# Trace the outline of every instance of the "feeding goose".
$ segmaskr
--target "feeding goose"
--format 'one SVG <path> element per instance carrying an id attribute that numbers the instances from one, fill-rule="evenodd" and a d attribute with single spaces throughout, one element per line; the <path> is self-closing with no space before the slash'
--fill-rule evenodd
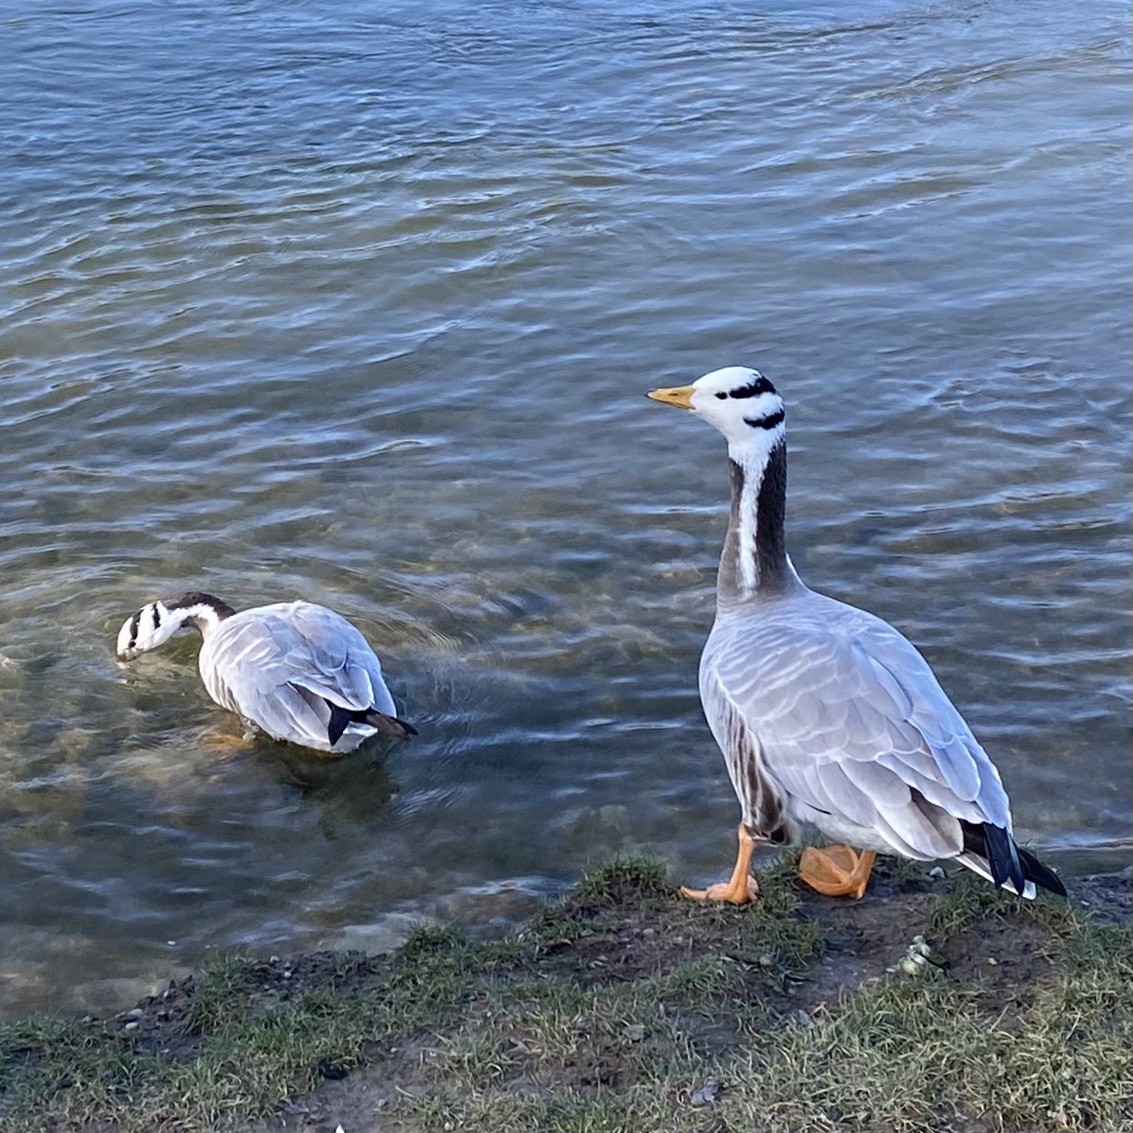
<path id="1" fill-rule="evenodd" d="M 268 605 L 237 612 L 213 595 L 196 592 L 150 603 L 125 622 L 117 638 L 117 656 L 125 662 L 162 644 L 183 626 L 195 627 L 203 637 L 198 668 L 211 699 L 246 719 L 271 736 L 325 752 L 345 754 L 376 733 L 404 740 L 417 732 L 411 725 L 397 718 L 395 703 L 383 680 L 380 661 L 357 627 L 330 609 L 303 601 Z"/>
<path id="2" fill-rule="evenodd" d="M 784 404 L 771 382 L 754 369 L 729 367 L 706 374 L 689 386 L 651 391 L 648 397 L 696 413 L 717 428 L 728 442 L 732 508 L 717 579 L 717 615 L 700 660 L 700 699 L 742 807 L 737 860 L 730 881 L 701 890 L 681 890 L 686 897 L 746 904 L 759 893 L 748 867 L 756 841 L 788 842 L 802 823 L 843 844 L 803 851 L 800 878 L 822 894 L 862 896 L 878 851 L 918 860 L 953 859 L 1005 889 L 1033 898 L 1036 884 L 1064 896 L 1061 880 L 1014 841 L 1009 801 L 998 772 L 914 645 L 880 618 L 810 590 L 799 578 L 787 553 L 784 534 L 787 457 Z"/>

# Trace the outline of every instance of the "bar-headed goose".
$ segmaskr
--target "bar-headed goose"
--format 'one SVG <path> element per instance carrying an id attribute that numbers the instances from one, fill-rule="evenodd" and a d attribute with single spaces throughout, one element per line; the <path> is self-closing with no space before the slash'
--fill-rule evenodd
<path id="1" fill-rule="evenodd" d="M 718 573 L 716 618 L 699 663 L 700 698 L 711 730 L 722 751 L 742 810 L 737 861 L 730 881 L 685 896 L 744 904 L 759 893 L 748 867 L 756 840 L 786 843 L 802 822 L 845 845 L 804 851 L 799 876 L 820 893 L 862 896 L 877 852 L 895 853 L 915 860 L 954 859 L 999 886 L 1032 898 L 1036 884 L 1065 896 L 1060 879 L 1014 842 L 1009 801 L 997 771 L 917 650 L 893 627 L 873 615 L 810 590 L 798 577 L 785 548 L 784 527 L 787 457 L 784 404 L 771 382 L 754 369 L 729 367 L 706 374 L 689 386 L 651 391 L 650 398 L 699 414 L 726 436 L 730 461 L 731 515 Z"/>
<path id="2" fill-rule="evenodd" d="M 148 604 L 124 623 L 117 639 L 117 656 L 125 662 L 162 644 L 183 626 L 195 627 L 203 636 L 198 668 L 211 699 L 278 739 L 335 754 L 346 754 L 375 733 L 404 740 L 417 731 L 397 716 L 395 704 L 384 682 L 379 659 L 357 628 L 328 608 L 301 601 L 263 606 L 237 612 L 213 595 L 195 592 Z"/>

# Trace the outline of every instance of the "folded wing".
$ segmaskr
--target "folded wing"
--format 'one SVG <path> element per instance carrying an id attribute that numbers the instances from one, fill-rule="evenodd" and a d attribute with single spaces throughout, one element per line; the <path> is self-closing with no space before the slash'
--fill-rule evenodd
<path id="1" fill-rule="evenodd" d="M 395 716 L 394 703 L 382 677 L 380 662 L 360 632 L 343 617 L 324 607 L 304 602 L 258 607 L 225 620 L 201 654 L 202 677 L 215 700 L 249 719 L 273 736 L 327 749 L 332 705 L 350 712 L 372 710 Z"/>
<path id="2" fill-rule="evenodd" d="M 773 618 L 735 624 L 706 661 L 704 680 L 719 683 L 715 695 L 740 716 L 761 747 L 767 774 L 784 792 L 816 812 L 811 818 L 821 827 L 823 815 L 872 830 L 894 851 L 918 859 L 958 856 L 964 849 L 963 823 L 989 823 L 1010 832 L 1009 803 L 996 770 L 916 649 L 888 624 L 861 611 L 822 598 L 810 616 L 779 623 Z"/>

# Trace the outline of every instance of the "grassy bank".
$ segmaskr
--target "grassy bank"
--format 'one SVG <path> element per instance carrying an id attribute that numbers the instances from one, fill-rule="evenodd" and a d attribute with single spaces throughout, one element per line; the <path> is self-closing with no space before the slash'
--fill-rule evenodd
<path id="1" fill-rule="evenodd" d="M 506 939 L 473 942 L 442 930 L 423 930 L 391 957 L 323 953 L 279 962 L 229 956 L 116 1020 L 31 1021 L 0 1027 L 0 1129 L 133 1131 L 270 1130 L 385 1131 L 463 1130 L 583 1133 L 663 1131 L 1017 1131 L 1133 1129 L 1133 955 L 1127 923 L 1106 924 L 1062 902 L 1021 902 L 966 875 L 934 883 L 920 870 L 884 866 L 865 901 L 846 904 L 803 894 L 788 863 L 760 876 L 765 899 L 749 910 L 712 908 L 680 901 L 658 865 L 640 860 L 609 863 Z M 1090 890 L 1097 905 L 1114 907 L 1127 900 L 1128 881 Z"/>

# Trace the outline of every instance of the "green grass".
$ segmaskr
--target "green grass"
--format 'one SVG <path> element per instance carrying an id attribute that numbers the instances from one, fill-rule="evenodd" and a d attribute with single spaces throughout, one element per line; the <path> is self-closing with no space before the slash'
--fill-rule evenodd
<path id="1" fill-rule="evenodd" d="M 926 935 L 951 968 L 926 967 L 916 978 L 885 973 L 883 956 L 873 982 L 808 998 L 823 956 L 836 964 L 842 945 L 828 935 L 834 906 L 801 902 L 790 859 L 760 877 L 764 898 L 750 909 L 721 908 L 679 901 L 658 864 L 628 858 L 601 867 L 503 941 L 472 942 L 448 930 L 422 929 L 390 958 L 347 954 L 298 959 L 290 966 L 233 954 L 213 962 L 178 999 L 170 1022 L 131 1033 L 93 1020 L 29 1020 L 0 1027 L 0 1130 L 97 1129 L 101 1132 L 240 1130 L 345 1071 L 387 1091 L 383 1129 L 560 1133 L 729 1133 L 855 1131 L 859 1133 L 1031 1133 L 1048 1130 L 1112 1133 L 1133 1129 L 1133 958 L 1128 931 L 1091 925 L 1060 903 L 1022 903 L 964 878 L 904 906 L 898 894 L 874 914 Z M 981 958 L 1013 941 L 1025 943 L 1012 979 Z M 710 1079 L 721 1085 L 706 1104 L 692 1104 Z"/>
<path id="2" fill-rule="evenodd" d="M 750 1059 L 738 1072 L 744 1083 L 733 1101 L 740 1122 L 771 1116 L 770 1128 L 888 1128 L 929 1133 L 982 1115 L 993 1129 L 1021 1130 L 1128 1130 L 1133 1116 L 1133 1019 L 1125 939 L 1125 961 L 1064 972 L 1013 1011 L 985 992 L 936 975 L 925 981 L 891 981 L 857 993 L 836 1009 L 823 1013 L 812 1029 L 795 1031 L 767 1056 Z"/>

